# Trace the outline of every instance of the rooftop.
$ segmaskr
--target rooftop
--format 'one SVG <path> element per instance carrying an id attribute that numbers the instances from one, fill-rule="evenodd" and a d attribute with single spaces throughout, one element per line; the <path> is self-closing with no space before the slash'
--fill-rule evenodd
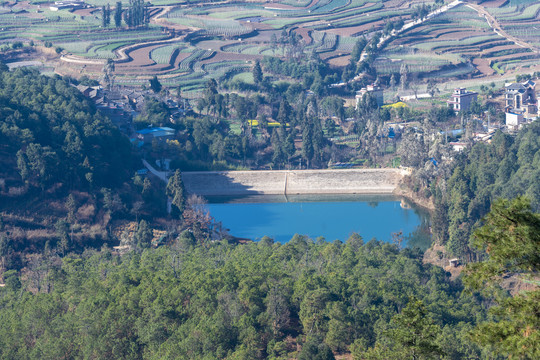
<path id="1" fill-rule="evenodd" d="M 143 135 L 159 131 L 170 132 L 174 132 L 174 129 L 167 127 L 151 127 L 147 128 L 137 131 L 137 133 Z"/>

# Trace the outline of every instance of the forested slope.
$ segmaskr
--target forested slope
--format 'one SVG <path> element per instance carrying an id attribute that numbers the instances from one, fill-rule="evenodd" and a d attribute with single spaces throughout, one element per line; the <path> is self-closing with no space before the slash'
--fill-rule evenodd
<path id="1" fill-rule="evenodd" d="M 30 185 L 46 188 L 53 183 L 65 183 L 69 188 L 86 189 L 93 187 L 106 187 L 117 186 L 125 179 L 127 167 L 131 160 L 128 140 L 121 135 L 108 119 L 98 114 L 94 106 L 75 88 L 60 78 L 41 76 L 37 71 L 22 68 L 11 72 L 0 72 L 0 151 L 6 165 L 0 170 L 2 175 L 17 173 Z M 17 181 L 16 177 L 10 177 L 10 181 Z M 16 159 L 16 163 L 8 160 Z M 14 185 L 9 183 L 5 187 Z"/>
<path id="2" fill-rule="evenodd" d="M 100 246 L 107 235 L 105 229 L 111 217 L 127 211 L 126 206 L 131 204 L 139 196 L 129 183 L 134 172 L 134 163 L 129 142 L 108 119 L 99 113 L 93 104 L 65 79 L 40 75 L 38 71 L 25 68 L 9 71 L 4 68 L 0 73 L 0 168 L 0 239 L 9 243 L 8 253 L 15 255 L 23 251 L 40 252 L 48 240 L 52 248 L 64 238 L 64 251 L 76 248 L 81 250 L 88 246 Z M 10 261 L 3 265 L 7 268 L 18 268 L 22 263 L 13 256 L 8 256 Z"/>
<path id="3" fill-rule="evenodd" d="M 333 359 L 332 353 L 353 352 L 356 358 L 412 358 L 412 353 L 428 359 L 441 357 L 447 359 L 480 358 L 482 351 L 467 340 L 467 332 L 487 315 L 479 300 L 462 292 L 460 282 L 452 283 L 441 268 L 422 264 L 422 253 L 407 249 L 399 251 L 395 245 L 372 241 L 364 245 L 360 237 L 354 234 L 345 244 L 340 242 L 316 244 L 302 236 L 296 236 L 287 245 L 273 244 L 267 237 L 259 242 L 240 246 L 215 243 L 207 247 L 194 245 L 195 241 L 186 231 L 174 246 L 129 253 L 122 258 L 107 251 L 88 251 L 81 256 L 71 255 L 61 260 L 51 254 L 43 259 L 42 268 L 48 270 L 20 280 L 13 271 L 6 274 L 6 288 L 0 288 L 0 358 L 9 359 L 15 358 L 190 359 Z M 37 281 L 41 281 L 41 293 L 35 293 Z"/>
<path id="4" fill-rule="evenodd" d="M 476 143 L 468 152 L 459 154 L 455 159 L 455 166 L 451 176 L 447 182 L 445 195 L 439 198 L 438 209 L 435 215 L 433 227 L 438 237 L 452 254 L 461 257 L 465 260 L 472 260 L 478 257 L 470 247 L 469 240 L 473 229 L 480 225 L 482 217 L 487 214 L 493 201 L 498 198 L 511 199 L 519 195 L 526 195 L 531 201 L 532 211 L 540 212 L 540 123 L 536 121 L 520 131 L 515 137 L 498 131 L 490 143 Z"/>

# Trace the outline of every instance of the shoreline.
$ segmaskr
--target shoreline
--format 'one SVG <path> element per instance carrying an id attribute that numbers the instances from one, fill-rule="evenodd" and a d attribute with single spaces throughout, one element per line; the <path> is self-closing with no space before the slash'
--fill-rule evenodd
<path id="1" fill-rule="evenodd" d="M 435 210 L 435 206 L 433 201 L 417 196 L 416 194 L 409 189 L 402 187 L 406 186 L 402 183 L 400 184 L 393 194 L 406 199 L 415 205 L 424 209 L 432 214 Z"/>

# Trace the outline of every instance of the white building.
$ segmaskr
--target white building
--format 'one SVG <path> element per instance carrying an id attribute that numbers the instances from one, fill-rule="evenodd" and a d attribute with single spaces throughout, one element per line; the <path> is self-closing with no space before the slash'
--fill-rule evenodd
<path id="1" fill-rule="evenodd" d="M 518 112 L 512 113 L 514 112 L 507 112 L 506 115 L 506 125 L 510 127 L 517 127 L 524 122 L 524 117 L 522 113 Z"/>

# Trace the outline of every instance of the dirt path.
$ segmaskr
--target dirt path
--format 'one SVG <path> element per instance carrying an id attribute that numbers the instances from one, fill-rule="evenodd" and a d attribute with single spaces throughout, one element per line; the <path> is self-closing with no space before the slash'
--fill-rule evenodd
<path id="1" fill-rule="evenodd" d="M 489 13 L 483 6 L 475 4 L 470 3 L 466 5 L 466 6 L 478 12 L 479 15 L 484 17 L 488 23 L 489 26 L 499 35 L 503 37 L 521 47 L 529 49 L 536 53 L 540 53 L 539 49 L 530 44 L 519 39 L 509 34 L 503 30 L 496 18 Z"/>

